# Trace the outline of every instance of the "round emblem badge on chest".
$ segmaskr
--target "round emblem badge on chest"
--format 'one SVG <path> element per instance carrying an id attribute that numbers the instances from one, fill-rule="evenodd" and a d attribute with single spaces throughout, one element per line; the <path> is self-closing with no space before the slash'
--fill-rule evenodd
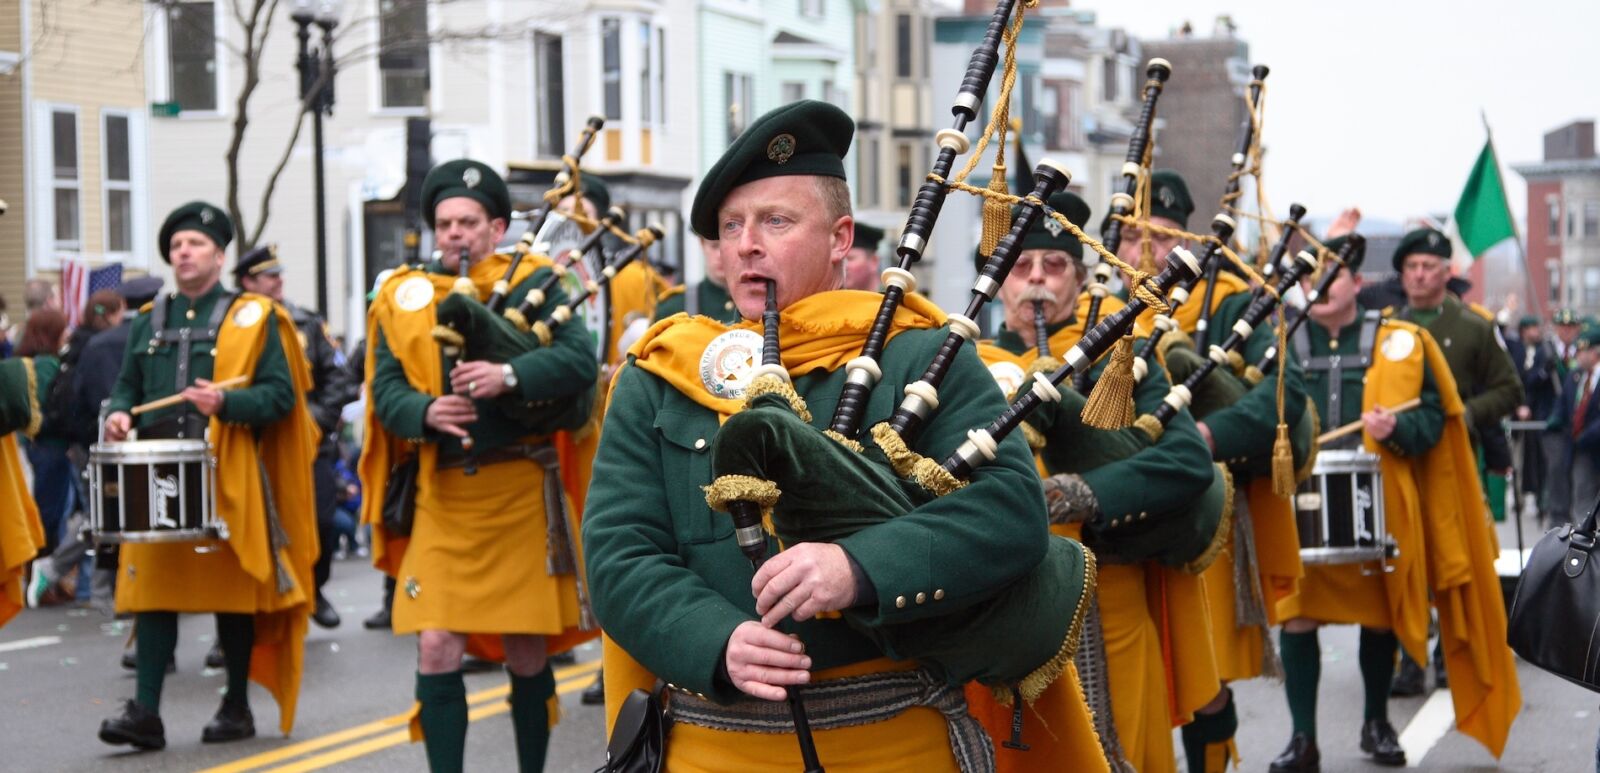
<path id="1" fill-rule="evenodd" d="M 424 277 L 416 276 L 405 280 L 394 290 L 394 299 L 401 310 L 411 312 L 423 309 L 432 301 L 434 293 L 433 283 Z"/>
<path id="2" fill-rule="evenodd" d="M 245 302 L 233 314 L 232 321 L 236 328 L 249 328 L 258 323 L 264 315 L 260 304 L 253 302 Z"/>
<path id="3" fill-rule="evenodd" d="M 1027 379 L 1026 373 L 1020 365 L 1007 361 L 998 361 L 988 366 L 988 370 L 1004 394 L 1008 396 L 1013 395 L 1023 384 Z"/>
<path id="4" fill-rule="evenodd" d="M 706 348 L 700 358 L 699 371 L 704 385 L 710 393 L 718 397 L 729 399 L 742 398 L 760 358 L 763 342 L 761 335 L 752 330 L 738 329 L 728 331 L 714 338 Z"/>
<path id="5" fill-rule="evenodd" d="M 1397 362 L 1404 360 L 1410 356 L 1416 345 L 1416 337 L 1408 330 L 1394 330 L 1385 340 L 1381 348 L 1382 353 L 1387 360 Z"/>

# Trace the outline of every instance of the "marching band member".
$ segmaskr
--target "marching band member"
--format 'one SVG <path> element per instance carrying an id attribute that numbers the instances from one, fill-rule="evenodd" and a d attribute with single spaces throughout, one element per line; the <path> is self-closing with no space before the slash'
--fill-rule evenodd
<path id="1" fill-rule="evenodd" d="M 41 405 L 32 358 L 12 357 L 0 360 L 0 627 L 25 607 L 26 567 L 45 546 L 44 531 L 36 504 L 29 490 L 22 453 L 17 440 L 17 432 L 36 432 L 42 423 Z"/>
<path id="2" fill-rule="evenodd" d="M 120 550 L 116 611 L 134 613 L 137 649 L 137 695 L 101 725 L 99 736 L 105 742 L 158 750 L 166 745 L 159 707 L 166 667 L 177 645 L 179 612 L 214 612 L 227 673 L 227 688 L 220 708 L 201 736 L 206 743 L 254 737 L 255 729 L 247 698 L 247 679 L 253 676 L 270 690 L 279 704 L 281 731 L 289 733 L 295 715 L 307 619 L 313 608 L 312 566 L 318 551 L 311 477 L 318 432 L 303 398 L 312 383 L 289 313 L 266 297 L 225 291 L 220 281 L 233 226 L 219 207 L 191 201 L 170 213 L 160 229 L 159 253 L 172 267 L 177 289 L 143 308 L 135 321 L 104 426 L 106 441 L 123 442 L 136 427 L 140 438 L 206 438 L 215 452 L 218 483 L 215 509 L 228 528 L 226 542 L 214 550 L 198 553 L 190 543 L 124 544 Z M 131 415 L 134 405 L 175 394 L 183 399 L 177 406 Z M 224 392 L 216 383 L 245 376 L 248 385 Z"/>
<path id="3" fill-rule="evenodd" d="M 461 770 L 469 715 L 460 663 L 466 651 L 506 661 L 519 765 L 525 771 L 542 770 L 548 745 L 555 683 L 547 658 L 596 634 L 581 629 L 581 562 L 551 434 L 580 427 L 589 419 L 598 367 L 581 318 L 560 327 L 547 345 L 506 326 L 499 336 L 526 336 L 523 353 L 506 362 L 476 360 L 453 363 L 434 334 L 437 305 L 457 286 L 470 293 L 470 304 L 485 301 L 510 264 L 511 257 L 493 252 L 509 222 L 511 199 L 501 176 L 479 161 L 457 160 L 434 167 L 422 184 L 424 212 L 442 256 L 420 268 L 399 268 L 379 289 L 368 318 L 366 441 L 359 469 L 365 492 L 363 521 L 374 525 L 373 563 L 398 580 L 392 613 L 395 634 L 419 634 L 413 738 L 422 736 L 433 771 Z M 550 275 L 548 260 L 528 255 L 509 279 L 513 305 Z M 555 289 L 537 311 L 541 318 L 566 299 Z M 383 514 L 410 510 L 409 535 Z M 414 474 L 410 508 L 400 491 Z"/>

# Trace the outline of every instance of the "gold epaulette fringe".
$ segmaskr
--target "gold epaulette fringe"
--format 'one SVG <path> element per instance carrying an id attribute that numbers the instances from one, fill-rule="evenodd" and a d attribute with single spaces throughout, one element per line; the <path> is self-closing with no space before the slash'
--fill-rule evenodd
<path id="1" fill-rule="evenodd" d="M 1023 700 L 1030 704 L 1037 700 L 1042 694 L 1067 668 L 1073 661 L 1082 637 L 1082 629 L 1097 588 L 1098 560 L 1090 547 L 1080 544 L 1085 557 L 1083 589 L 1073 614 L 1067 633 L 1056 654 L 1022 679 L 1016 686 Z M 1010 686 L 992 686 L 991 690 L 997 701 L 1004 706 L 1012 706 L 1012 695 Z"/>
<path id="2" fill-rule="evenodd" d="M 831 429 L 823 430 L 824 435 L 850 450 L 857 453 L 864 453 L 864 446 L 858 441 L 846 437 Z"/>
<path id="3" fill-rule="evenodd" d="M 541 346 L 548 347 L 553 340 L 553 332 L 547 322 L 541 321 L 533 323 L 529 329 L 536 337 L 540 342 Z"/>
<path id="4" fill-rule="evenodd" d="M 1142 431 L 1147 435 L 1152 443 L 1158 442 L 1164 436 L 1164 426 L 1156 417 L 1151 414 L 1142 414 L 1134 422 L 1133 426 Z"/>
<path id="5" fill-rule="evenodd" d="M 814 419 L 804 400 L 790 384 L 775 376 L 769 375 L 755 379 L 745 390 L 744 408 L 748 408 L 757 397 L 768 394 L 776 394 L 784 398 L 790 407 L 801 420 L 809 423 Z"/>
<path id="6" fill-rule="evenodd" d="M 719 512 L 727 512 L 727 503 L 735 501 L 750 501 L 761 507 L 765 517 L 781 496 L 781 491 L 774 482 L 745 475 L 731 474 L 718 477 L 709 485 L 702 487 L 708 507 Z"/>

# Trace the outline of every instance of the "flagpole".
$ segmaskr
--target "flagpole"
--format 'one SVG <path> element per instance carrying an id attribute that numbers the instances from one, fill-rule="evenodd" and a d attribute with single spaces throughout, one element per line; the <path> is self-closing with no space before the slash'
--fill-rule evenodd
<path id="1" fill-rule="evenodd" d="M 1524 281 L 1524 289 L 1528 297 L 1528 310 L 1540 320 L 1540 326 L 1543 330 L 1546 318 L 1543 307 L 1545 302 L 1532 279 L 1533 269 L 1528 262 L 1525 246 L 1509 204 L 1509 197 L 1502 195 L 1502 201 L 1505 205 L 1507 218 L 1513 232 L 1513 240 L 1517 248 L 1518 260 L 1523 267 Z M 1497 152 L 1493 143 L 1492 130 L 1487 119 L 1486 112 L 1480 107 L 1480 115 L 1485 131 L 1490 154 L 1497 176 L 1503 181 Z M 1505 186 L 1502 181 L 1502 194 Z"/>

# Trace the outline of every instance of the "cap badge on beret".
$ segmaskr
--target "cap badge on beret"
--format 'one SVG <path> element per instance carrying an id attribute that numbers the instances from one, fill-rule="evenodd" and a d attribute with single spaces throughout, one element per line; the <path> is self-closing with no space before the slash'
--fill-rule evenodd
<path id="1" fill-rule="evenodd" d="M 213 210 L 207 207 L 200 210 L 200 218 L 202 223 L 208 225 L 212 223 L 215 219 L 215 214 Z"/>
<path id="2" fill-rule="evenodd" d="M 1438 232 L 1430 232 L 1427 237 L 1428 245 L 1431 248 L 1436 248 L 1440 246 L 1441 238 Z"/>
<path id="3" fill-rule="evenodd" d="M 1176 194 L 1171 187 L 1164 186 L 1159 189 L 1158 196 L 1160 201 L 1164 207 L 1171 209 L 1176 207 Z"/>
<path id="4" fill-rule="evenodd" d="M 768 145 L 766 150 L 768 158 L 780 165 L 787 163 L 796 151 L 796 141 L 794 135 L 787 133 L 781 133 L 772 138 Z"/>
<path id="5" fill-rule="evenodd" d="M 468 166 L 463 172 L 462 178 L 465 185 L 469 188 L 475 188 L 481 183 L 482 179 L 481 173 L 477 168 Z"/>
<path id="6" fill-rule="evenodd" d="M 1060 237 L 1065 228 L 1057 221 L 1054 218 L 1046 216 L 1041 219 L 1044 228 L 1050 233 L 1052 237 Z"/>

